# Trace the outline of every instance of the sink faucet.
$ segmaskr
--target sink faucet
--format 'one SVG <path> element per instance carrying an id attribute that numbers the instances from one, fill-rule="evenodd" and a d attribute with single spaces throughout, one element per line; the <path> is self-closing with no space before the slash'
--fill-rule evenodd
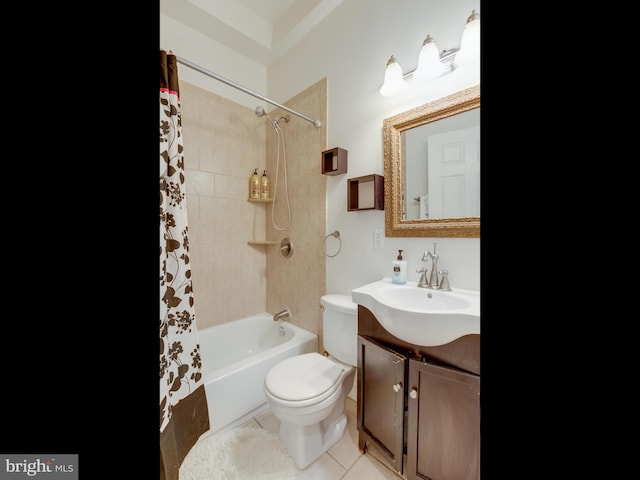
<path id="1" fill-rule="evenodd" d="M 433 242 L 434 247 L 433 254 L 428 250 L 424 252 L 421 260 L 427 262 L 430 258 L 431 262 L 431 270 L 428 285 L 426 285 L 426 288 L 435 289 L 439 289 L 439 284 L 438 275 L 437 264 L 439 257 L 436 253 L 436 248 L 437 242 Z"/>
<path id="2" fill-rule="evenodd" d="M 277 313 L 273 316 L 273 321 L 276 321 L 281 320 L 285 318 L 290 318 L 291 316 L 291 312 L 289 308 L 290 307 L 285 307 L 285 309 Z"/>

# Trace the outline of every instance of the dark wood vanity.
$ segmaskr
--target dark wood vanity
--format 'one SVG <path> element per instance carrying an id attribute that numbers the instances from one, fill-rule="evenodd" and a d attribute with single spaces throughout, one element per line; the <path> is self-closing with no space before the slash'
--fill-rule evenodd
<path id="1" fill-rule="evenodd" d="M 362 452 L 369 450 L 408 480 L 420 479 L 435 480 L 478 480 L 480 476 L 480 334 L 466 335 L 444 345 L 431 347 L 418 346 L 399 339 L 384 329 L 371 311 L 362 305 L 358 305 L 358 327 L 357 412 L 359 448 Z"/>

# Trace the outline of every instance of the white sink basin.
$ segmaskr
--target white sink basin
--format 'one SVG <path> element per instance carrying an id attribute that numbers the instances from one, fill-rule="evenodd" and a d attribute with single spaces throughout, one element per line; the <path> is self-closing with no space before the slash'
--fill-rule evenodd
<path id="1" fill-rule="evenodd" d="M 369 309 L 388 332 L 400 339 L 413 344 L 423 346 L 434 346 L 443 345 L 469 334 L 480 334 L 480 295 L 477 291 L 455 288 L 450 292 L 418 287 L 415 282 L 408 281 L 403 285 L 392 284 L 390 277 L 355 289 L 351 291 L 352 301 Z"/>

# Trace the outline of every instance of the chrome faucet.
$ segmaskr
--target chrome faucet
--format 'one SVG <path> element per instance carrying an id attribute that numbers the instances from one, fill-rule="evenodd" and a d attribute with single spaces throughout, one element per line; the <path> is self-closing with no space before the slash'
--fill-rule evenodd
<path id="1" fill-rule="evenodd" d="M 291 312 L 288 306 L 285 309 L 273 315 L 273 321 L 276 321 L 281 320 L 285 318 L 290 318 L 291 316 Z"/>
<path id="2" fill-rule="evenodd" d="M 436 248 L 437 242 L 433 242 L 434 248 L 433 254 L 428 250 L 424 252 L 421 260 L 427 262 L 425 261 L 431 260 L 431 270 L 428 285 L 426 285 L 426 288 L 435 289 L 439 289 L 439 284 L 438 275 L 437 264 L 439 257 L 436 253 Z"/>

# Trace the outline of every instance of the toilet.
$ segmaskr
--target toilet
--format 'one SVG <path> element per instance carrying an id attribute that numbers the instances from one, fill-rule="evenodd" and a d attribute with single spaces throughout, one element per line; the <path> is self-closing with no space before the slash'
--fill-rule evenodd
<path id="1" fill-rule="evenodd" d="M 357 306 L 348 295 L 330 294 L 321 297 L 323 329 L 323 347 L 328 353 L 328 357 L 316 352 L 299 355 L 285 359 L 272 367 L 265 377 L 264 390 L 271 411 L 280 421 L 279 437 L 284 444 L 298 469 L 304 469 L 323 454 L 343 436 L 347 422 L 345 408 L 347 397 L 353 386 L 357 363 Z"/>

